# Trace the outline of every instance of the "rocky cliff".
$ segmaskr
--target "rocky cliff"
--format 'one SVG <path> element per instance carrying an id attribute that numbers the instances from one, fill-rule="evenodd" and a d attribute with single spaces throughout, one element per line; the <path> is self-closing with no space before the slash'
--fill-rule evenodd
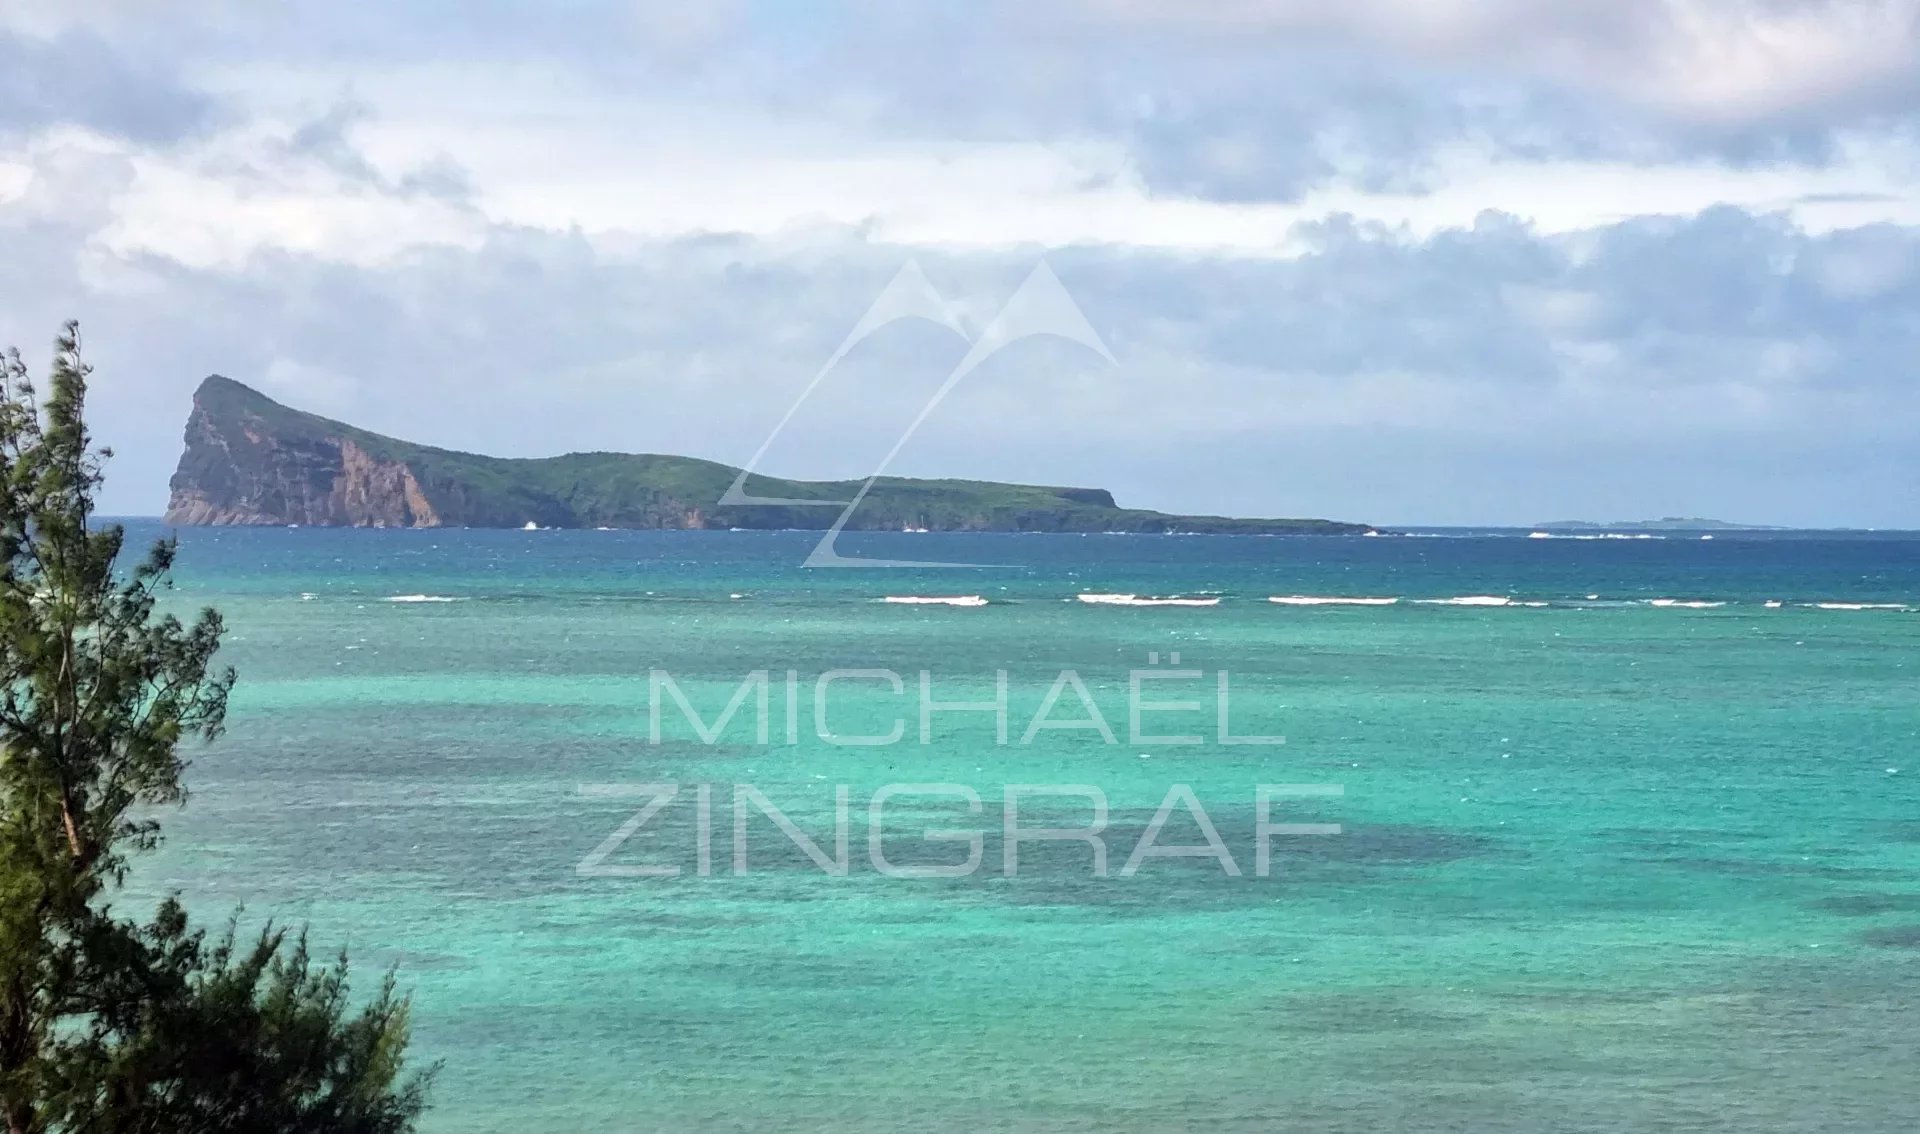
<path id="1" fill-rule="evenodd" d="M 172 482 L 167 520 L 182 524 L 307 524 L 327 526 L 438 526 L 442 521 L 408 462 L 361 444 L 359 431 L 288 409 L 237 382 L 213 375 L 200 386 L 186 429 L 185 450 Z"/>
<path id="2" fill-rule="evenodd" d="M 196 392 L 166 518 L 176 524 L 249 524 L 384 527 L 568 527 L 825 529 L 860 488 L 858 482 L 805 482 L 755 476 L 745 487 L 750 495 L 788 500 L 790 504 L 719 506 L 739 471 L 718 463 L 676 456 L 584 453 L 537 459 L 501 459 L 413 444 L 287 407 L 236 381 L 213 375 Z M 1371 528 L 1322 520 L 1242 520 L 1118 508 L 1105 490 L 1014 485 L 971 480 L 878 479 L 844 527 L 850 530 L 1104 531 L 1357 534 Z"/>

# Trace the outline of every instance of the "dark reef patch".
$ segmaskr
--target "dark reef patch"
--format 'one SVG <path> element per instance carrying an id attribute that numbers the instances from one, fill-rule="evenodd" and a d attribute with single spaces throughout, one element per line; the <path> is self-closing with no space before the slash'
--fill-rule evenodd
<path id="1" fill-rule="evenodd" d="M 1719 856 L 1641 856 L 1630 860 L 1638 863 L 1671 867 L 1692 872 L 1743 877 L 1803 877 L 1845 881 L 1882 880 L 1904 880 L 1912 877 L 1911 872 L 1871 867 L 1849 867 L 1810 862 L 1785 862 L 1772 860 L 1735 858 Z"/>
<path id="2" fill-rule="evenodd" d="M 1834 896 L 1811 902 L 1809 907 L 1849 917 L 1870 916 L 1889 913 L 1920 911 L 1920 894 L 1903 893 L 1899 894 L 1878 894 L 1867 893 Z"/>
<path id="3" fill-rule="evenodd" d="M 1335 1034 L 1423 1033 L 1437 1035 L 1462 1032 L 1476 1024 L 1476 1017 L 1466 1013 L 1434 1010 L 1401 996 L 1385 993 L 1340 992 L 1286 997 L 1279 1000 L 1265 1017 L 1275 1029 L 1292 1033 Z"/>

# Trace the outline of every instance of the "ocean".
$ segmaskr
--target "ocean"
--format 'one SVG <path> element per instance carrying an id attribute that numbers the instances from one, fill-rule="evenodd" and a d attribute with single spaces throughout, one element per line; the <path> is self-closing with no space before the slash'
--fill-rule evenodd
<path id="1" fill-rule="evenodd" d="M 390 965 L 414 997 L 416 1058 L 442 1062 L 428 1132 L 788 1130 L 1909 1131 L 1920 1127 L 1920 808 L 1920 534 L 1721 533 L 1641 539 L 1529 539 L 1526 532 L 1438 533 L 1373 538 L 900 534 L 842 536 L 841 553 L 979 566 L 802 568 L 817 534 L 777 532 L 184 529 L 173 604 L 220 608 L 239 679 L 225 737 L 191 754 L 190 798 L 120 900 L 130 910 L 177 889 L 201 919 L 310 923 L 316 948 L 350 947 L 363 991 Z M 1088 828 L 1105 808 L 1099 840 L 1018 838 L 1009 872 L 1006 828 Z M 847 854 L 834 845 L 840 793 L 847 797 Z"/>

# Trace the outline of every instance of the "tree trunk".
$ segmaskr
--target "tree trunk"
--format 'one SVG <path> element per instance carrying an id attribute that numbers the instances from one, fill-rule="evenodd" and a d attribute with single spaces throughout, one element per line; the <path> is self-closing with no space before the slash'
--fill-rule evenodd
<path id="1" fill-rule="evenodd" d="M 71 801 L 63 797 L 62 802 L 62 816 L 64 832 L 69 846 L 70 852 L 76 864 L 83 867 L 87 864 Z"/>

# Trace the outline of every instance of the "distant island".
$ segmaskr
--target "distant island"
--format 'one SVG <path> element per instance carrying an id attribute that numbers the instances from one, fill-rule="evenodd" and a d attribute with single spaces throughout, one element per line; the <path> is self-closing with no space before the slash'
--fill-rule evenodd
<path id="1" fill-rule="evenodd" d="M 738 529 L 828 529 L 861 487 L 858 481 L 810 482 L 754 475 L 743 490 L 752 496 L 822 503 L 720 505 L 740 471 L 724 464 L 681 456 L 593 452 L 542 458 L 498 458 L 409 443 L 285 406 L 241 383 L 215 374 L 196 390 L 165 519 L 179 525 L 277 525 L 391 527 Z M 878 479 L 844 526 L 853 531 L 994 531 L 1354 535 L 1374 532 L 1370 525 L 1318 519 L 1243 519 L 1120 508 L 1107 490 L 887 477 Z"/>
<path id="2" fill-rule="evenodd" d="M 1665 517 L 1660 519 L 1605 522 L 1578 520 L 1551 521 L 1534 525 L 1535 530 L 1552 531 L 1575 530 L 1641 531 L 1694 531 L 1737 530 L 1752 531 L 1785 530 L 1774 526 L 1741 523 L 1698 517 Z"/>

